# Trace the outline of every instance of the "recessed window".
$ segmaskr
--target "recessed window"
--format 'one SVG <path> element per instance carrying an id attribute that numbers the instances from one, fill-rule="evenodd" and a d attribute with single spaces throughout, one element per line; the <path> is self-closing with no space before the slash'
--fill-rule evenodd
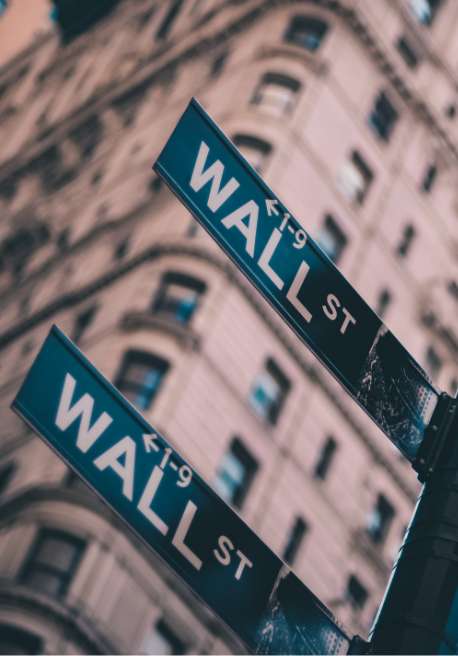
<path id="1" fill-rule="evenodd" d="M 371 112 L 369 116 L 369 124 L 377 136 L 382 140 L 388 142 L 390 138 L 396 123 L 399 117 L 397 111 L 388 97 L 385 92 L 380 92 L 376 98 Z"/>
<path id="2" fill-rule="evenodd" d="M 354 610 L 361 610 L 365 605 L 367 601 L 368 597 L 368 592 L 364 585 L 360 581 L 357 576 L 351 575 L 348 580 L 347 585 L 346 595 L 348 600 L 350 604 Z"/>
<path id="3" fill-rule="evenodd" d="M 85 547 L 84 541 L 70 534 L 55 530 L 41 529 L 31 548 L 28 558 L 20 574 L 20 582 L 52 596 L 63 597 L 66 593 L 80 563 Z"/>
<path id="4" fill-rule="evenodd" d="M 412 13 L 421 25 L 429 26 L 431 25 L 442 2 L 442 0 L 409 0 L 409 5 Z"/>
<path id="5" fill-rule="evenodd" d="M 296 15 L 291 20 L 284 36 L 284 41 L 301 47 L 312 52 L 318 50 L 328 30 L 328 24 L 321 19 L 314 16 Z"/>
<path id="6" fill-rule="evenodd" d="M 16 465 L 12 462 L 10 462 L 0 467 L 0 496 L 4 493 L 10 484 L 14 475 L 16 470 Z"/>
<path id="7" fill-rule="evenodd" d="M 382 320 L 386 314 L 389 307 L 392 301 L 392 297 L 391 293 L 388 289 L 384 288 L 380 292 L 377 299 L 376 313 Z"/>
<path id="8" fill-rule="evenodd" d="M 403 258 L 407 256 L 411 249 L 416 236 L 416 230 L 412 224 L 407 224 L 404 228 L 401 239 L 396 249 L 398 256 Z"/>
<path id="9" fill-rule="evenodd" d="M 259 415 L 271 424 L 276 424 L 288 393 L 290 389 L 291 385 L 290 381 L 273 359 L 269 358 L 266 362 L 263 371 L 256 378 L 250 393 L 250 404 Z"/>
<path id="10" fill-rule="evenodd" d="M 432 190 L 437 178 L 437 173 L 438 173 L 436 164 L 429 164 L 426 169 L 421 184 L 421 190 L 425 193 L 430 193 Z"/>
<path id="11" fill-rule="evenodd" d="M 351 202 L 362 205 L 372 183 L 374 176 L 372 171 L 359 152 L 355 150 L 353 150 L 349 159 L 345 163 L 340 173 L 338 181 L 339 187 L 342 192 Z"/>
<path id="12" fill-rule="evenodd" d="M 165 655 L 177 655 L 186 653 L 186 645 L 169 626 L 161 618 L 154 626 L 143 642 L 140 653 L 144 654 Z"/>
<path id="13" fill-rule="evenodd" d="M 367 532 L 373 542 L 377 544 L 383 543 L 387 535 L 395 515 L 395 510 L 393 506 L 383 494 L 379 494 L 375 505 L 368 519 Z"/>
<path id="14" fill-rule="evenodd" d="M 405 36 L 401 36 L 396 43 L 396 47 L 401 56 L 408 67 L 414 69 L 418 64 L 418 56 L 406 37 Z"/>
<path id="15" fill-rule="evenodd" d="M 115 385 L 124 396 L 141 410 L 145 410 L 149 408 L 158 392 L 165 376 L 169 368 L 169 363 L 165 360 L 155 355 L 146 352 L 136 351 L 129 351 L 124 356 L 122 364 L 118 375 L 116 379 Z"/>
<path id="16" fill-rule="evenodd" d="M 28 654 L 32 655 L 44 653 L 43 639 L 36 635 L 19 627 L 11 625 L 0 624 L 0 654 Z"/>
<path id="17" fill-rule="evenodd" d="M 331 466 L 336 454 L 337 446 L 336 440 L 332 437 L 328 437 L 321 448 L 318 459 L 315 465 L 314 472 L 314 477 L 323 480 L 327 477 Z"/>
<path id="18" fill-rule="evenodd" d="M 429 346 L 426 352 L 426 368 L 429 374 L 433 380 L 438 377 L 442 368 L 443 364 L 442 358 L 438 355 L 433 346 Z"/>
<path id="19" fill-rule="evenodd" d="M 93 304 L 85 309 L 76 316 L 73 329 L 72 335 L 72 339 L 75 343 L 79 343 L 82 338 L 92 323 L 94 319 L 97 312 L 98 308 L 97 304 Z"/>
<path id="20" fill-rule="evenodd" d="M 334 263 L 338 263 L 347 244 L 348 240 L 345 234 L 332 216 L 328 214 L 325 219 L 317 238 L 317 242 L 322 249 Z"/>
<path id="21" fill-rule="evenodd" d="M 113 259 L 119 261 L 123 259 L 127 254 L 129 250 L 130 242 L 129 237 L 126 238 L 119 241 L 115 248 L 113 255 Z"/>
<path id="22" fill-rule="evenodd" d="M 298 92 L 301 85 L 296 79 L 281 73 L 271 72 L 267 72 L 262 78 L 255 91 L 251 100 L 251 103 L 259 106 L 263 110 L 276 116 L 280 116 L 291 113 L 296 103 Z"/>
<path id="23" fill-rule="evenodd" d="M 5 12 L 8 6 L 8 0 L 0 0 L 0 16 Z M 6 653 L 8 652 L 3 652 Z"/>
<path id="24" fill-rule="evenodd" d="M 156 39 L 161 40 L 166 39 L 172 28 L 173 24 L 176 19 L 183 4 L 183 0 L 173 0 L 170 7 L 167 12 L 156 34 Z"/>
<path id="25" fill-rule="evenodd" d="M 217 492 L 224 500 L 238 508 L 241 508 L 249 490 L 258 468 L 258 464 L 256 460 L 247 449 L 239 438 L 234 438 L 229 449 L 224 456 L 217 474 L 214 486 Z"/>
<path id="26" fill-rule="evenodd" d="M 287 539 L 285 547 L 283 551 L 282 557 L 285 562 L 291 566 L 296 558 L 308 529 L 307 525 L 302 517 L 296 517 Z"/>
<path id="27" fill-rule="evenodd" d="M 195 312 L 198 306 L 201 296 L 206 292 L 206 284 L 200 280 L 191 276 L 178 272 L 167 272 L 163 276 L 158 290 L 153 302 L 153 311 L 167 316 L 182 324 L 188 323 Z"/>
<path id="28" fill-rule="evenodd" d="M 217 78 L 222 72 L 227 62 L 229 55 L 229 50 L 224 50 L 217 55 L 212 61 L 210 71 L 210 76 L 213 78 Z"/>
<path id="29" fill-rule="evenodd" d="M 251 165 L 257 172 L 261 172 L 272 150 L 271 144 L 261 139 L 251 135 L 241 134 L 237 134 L 233 136 L 233 141 L 236 146 Z"/>
<path id="30" fill-rule="evenodd" d="M 456 115 L 456 106 L 454 103 L 450 103 L 446 108 L 445 110 L 445 114 L 448 119 L 454 119 Z"/>

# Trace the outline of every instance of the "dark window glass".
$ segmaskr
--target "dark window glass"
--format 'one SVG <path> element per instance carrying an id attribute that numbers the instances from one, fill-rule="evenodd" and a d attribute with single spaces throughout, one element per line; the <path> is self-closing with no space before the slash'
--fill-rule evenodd
<path id="1" fill-rule="evenodd" d="M 320 452 L 319 457 L 315 466 L 314 470 L 314 474 L 315 478 L 324 480 L 328 473 L 336 452 L 337 446 L 336 440 L 332 437 L 328 437 L 325 442 Z"/>
<path id="2" fill-rule="evenodd" d="M 296 79 L 281 73 L 271 72 L 267 72 L 262 78 L 255 91 L 251 100 L 252 104 L 259 105 L 264 109 L 278 116 L 286 114 L 292 111 L 296 102 L 298 92 L 301 85 Z"/>
<path id="3" fill-rule="evenodd" d="M 195 312 L 202 294 L 206 291 L 206 284 L 198 279 L 179 272 L 167 272 L 163 276 L 157 293 L 153 302 L 153 311 L 159 313 L 164 314 L 183 324 L 188 323 Z"/>
<path id="4" fill-rule="evenodd" d="M 391 135 L 397 120 L 398 120 L 398 113 L 384 92 L 380 92 L 375 100 L 374 105 L 369 117 L 369 124 L 381 140 L 385 141 L 389 141 Z"/>
<path id="5" fill-rule="evenodd" d="M 242 506 L 258 468 L 258 463 L 247 449 L 239 438 L 234 438 L 229 449 L 224 456 L 218 471 L 215 482 L 215 488 L 219 495 L 227 502 L 232 504 L 238 508 Z"/>
<path id="6" fill-rule="evenodd" d="M 16 626 L 0 624 L 0 655 L 27 654 L 33 655 L 43 653 L 43 642 L 40 637 L 30 632 Z"/>
<path id="7" fill-rule="evenodd" d="M 338 263 L 347 244 L 347 237 L 335 220 L 331 215 L 326 215 L 325 219 L 317 239 L 318 243 L 322 249 L 334 263 Z"/>
<path id="8" fill-rule="evenodd" d="M 210 70 L 210 76 L 213 78 L 217 78 L 222 72 L 227 62 L 229 54 L 229 50 L 225 50 L 221 52 L 213 59 Z"/>
<path id="9" fill-rule="evenodd" d="M 413 14 L 422 25 L 429 26 L 433 23 L 438 10 L 443 0 L 409 0 L 410 7 Z"/>
<path id="10" fill-rule="evenodd" d="M 61 597 L 65 595 L 78 567 L 85 547 L 85 542 L 72 535 L 56 530 L 42 529 L 33 544 L 26 562 L 20 574 L 20 582 L 52 596 Z"/>
<path id="11" fill-rule="evenodd" d="M 72 338 L 75 343 L 78 343 L 82 338 L 94 319 L 98 308 L 98 307 L 95 303 L 87 308 L 77 315 L 75 321 L 73 329 Z"/>
<path id="12" fill-rule="evenodd" d="M 172 27 L 175 20 L 176 19 L 183 4 L 183 0 L 173 0 L 170 2 L 170 6 L 156 34 L 156 38 L 159 40 L 165 39 L 168 35 Z"/>
<path id="13" fill-rule="evenodd" d="M 411 248 L 416 235 L 416 230 L 412 224 L 405 225 L 400 243 L 398 244 L 397 251 L 398 256 L 403 257 L 407 256 Z"/>
<path id="14" fill-rule="evenodd" d="M 150 353 L 138 351 L 129 351 L 124 356 L 120 370 L 115 382 L 116 386 L 123 395 L 141 410 L 145 410 L 150 407 L 154 398 L 158 392 L 169 367 L 169 363 L 165 360 Z"/>
<path id="15" fill-rule="evenodd" d="M 362 205 L 372 183 L 374 176 L 372 171 L 359 152 L 355 150 L 351 152 L 351 158 L 346 162 L 341 172 L 339 179 L 339 185 L 341 190 L 349 200 L 358 204 Z"/>
<path id="16" fill-rule="evenodd" d="M 268 157 L 272 150 L 272 146 L 267 142 L 251 135 L 241 134 L 236 134 L 233 138 L 233 142 L 247 160 L 257 172 L 261 172 L 264 165 Z"/>
<path id="17" fill-rule="evenodd" d="M 156 623 L 151 631 L 144 641 L 141 653 L 145 654 L 164 655 L 171 655 L 186 654 L 186 645 L 169 626 L 161 619 Z"/>
<path id="18" fill-rule="evenodd" d="M 456 115 L 456 108 L 455 104 L 451 103 L 446 107 L 445 112 L 446 117 L 450 119 L 454 119 Z"/>
<path id="19" fill-rule="evenodd" d="M 415 68 L 418 64 L 418 55 L 409 43 L 405 36 L 401 36 L 398 40 L 396 44 L 397 49 L 401 55 L 406 64 L 411 68 Z"/>
<path id="20" fill-rule="evenodd" d="M 0 16 L 5 12 L 8 6 L 8 0 L 0 0 Z M 6 653 L 5 651 L 4 653 Z"/>
<path id="21" fill-rule="evenodd" d="M 432 189 L 436 181 L 437 177 L 437 166 L 434 164 L 430 164 L 427 168 L 424 175 L 421 185 L 421 190 L 425 193 L 429 193 Z"/>
<path id="22" fill-rule="evenodd" d="M 11 482 L 12 479 L 16 470 L 16 465 L 12 462 L 10 462 L 0 468 L 0 495 L 5 492 Z"/>
<path id="23" fill-rule="evenodd" d="M 319 18 L 312 16 L 297 15 L 293 17 L 284 35 L 284 40 L 288 42 L 306 49 L 312 52 L 318 50 L 325 36 L 328 29 L 327 23 Z"/>
<path id="24" fill-rule="evenodd" d="M 129 244 L 130 246 L 129 238 L 122 239 L 116 246 L 113 254 L 113 258 L 116 260 L 122 260 L 127 254 L 129 250 Z"/>
<path id="25" fill-rule="evenodd" d="M 347 597 L 350 604 L 355 610 L 359 610 L 363 608 L 368 598 L 368 593 L 366 589 L 355 575 L 351 575 L 348 580 L 347 587 Z"/>
<path id="26" fill-rule="evenodd" d="M 379 317 L 383 319 L 392 300 L 392 296 L 389 290 L 385 288 L 381 290 L 378 297 L 376 311 Z"/>
<path id="27" fill-rule="evenodd" d="M 395 515 L 395 511 L 392 505 L 383 494 L 379 494 L 375 505 L 369 517 L 367 528 L 367 531 L 373 542 L 379 544 L 383 543 L 388 533 L 390 527 Z"/>
<path id="28" fill-rule="evenodd" d="M 432 379 L 436 379 L 439 374 L 443 364 L 442 360 L 434 348 L 431 346 L 427 348 L 426 357 L 426 364 L 427 370 L 430 375 Z"/>
<path id="29" fill-rule="evenodd" d="M 297 517 L 295 520 L 288 537 L 282 556 L 283 559 L 287 564 L 292 565 L 297 555 L 308 528 L 306 523 L 301 517 Z"/>
<path id="30" fill-rule="evenodd" d="M 273 359 L 269 358 L 266 362 L 264 369 L 257 377 L 252 388 L 250 395 L 250 403 L 257 413 L 271 424 L 275 424 L 277 421 L 286 398 L 291 386 L 290 381 Z"/>

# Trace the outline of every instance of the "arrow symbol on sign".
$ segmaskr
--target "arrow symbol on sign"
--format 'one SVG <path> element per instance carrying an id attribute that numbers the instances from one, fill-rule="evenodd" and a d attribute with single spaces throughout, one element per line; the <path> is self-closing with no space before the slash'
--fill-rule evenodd
<path id="1" fill-rule="evenodd" d="M 154 442 L 158 438 L 157 434 L 153 433 L 154 434 L 143 434 L 143 440 L 145 449 L 147 453 L 149 453 L 153 450 L 157 452 L 158 450 L 159 452 L 159 446 Z"/>
<path id="2" fill-rule="evenodd" d="M 279 212 L 276 206 L 277 206 L 279 201 L 275 199 L 266 199 L 266 207 L 268 215 L 269 216 L 273 215 L 271 214 L 279 215 Z"/>

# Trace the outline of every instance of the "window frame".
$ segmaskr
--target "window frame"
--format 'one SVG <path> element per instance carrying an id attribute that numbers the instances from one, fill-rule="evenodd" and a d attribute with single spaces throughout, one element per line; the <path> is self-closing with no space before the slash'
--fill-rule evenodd
<path id="1" fill-rule="evenodd" d="M 153 353 L 146 351 L 134 349 L 128 349 L 124 354 L 115 379 L 114 385 L 133 405 L 142 410 L 146 410 L 150 409 L 153 402 L 159 392 L 165 377 L 170 369 L 170 362 L 164 358 Z M 152 390 L 147 398 L 146 405 L 139 405 L 138 398 L 140 395 L 144 395 L 146 386 L 144 384 L 135 382 L 128 377 L 128 372 L 131 367 L 137 365 L 148 365 L 148 362 L 151 366 L 151 370 L 158 370 L 161 374 L 158 382 Z M 130 396 L 130 392 L 137 393 L 137 401 L 131 400 Z"/>
<path id="2" fill-rule="evenodd" d="M 266 71 L 262 76 L 258 82 L 251 97 L 250 104 L 257 106 L 262 109 L 276 109 L 273 113 L 277 116 L 291 114 L 297 101 L 298 95 L 302 87 L 302 83 L 295 78 L 287 74 L 275 71 Z M 264 101 L 265 91 L 270 87 L 280 89 L 286 89 L 291 93 L 288 97 L 281 108 L 281 101 L 274 105 L 270 105 Z"/>
<path id="3" fill-rule="evenodd" d="M 224 464 L 229 454 L 234 457 L 241 463 L 244 470 L 244 477 L 242 482 L 236 489 L 234 494 L 230 499 L 221 494 L 222 498 L 228 503 L 239 509 L 241 509 L 252 486 L 254 480 L 259 469 L 259 462 L 245 445 L 242 439 L 238 436 L 234 436 L 231 441 L 229 447 L 225 452 L 218 468 L 216 476 L 217 480 L 221 478 L 224 471 Z M 218 493 L 220 493 L 216 484 L 215 486 Z"/>
<path id="4" fill-rule="evenodd" d="M 170 270 L 163 274 L 152 301 L 151 311 L 156 314 L 172 318 L 179 323 L 185 325 L 189 324 L 193 317 L 199 305 L 200 300 L 207 290 L 207 286 L 206 282 L 198 278 L 180 271 Z M 174 302 L 179 306 L 183 303 L 183 299 L 174 299 L 173 295 L 167 294 L 168 288 L 173 285 L 175 285 L 183 289 L 195 292 L 196 296 L 195 304 L 189 314 L 182 319 L 179 318 L 179 307 L 177 307 L 173 310 Z"/>
<path id="5" fill-rule="evenodd" d="M 384 90 L 380 90 L 374 100 L 368 119 L 368 124 L 379 141 L 389 143 L 396 126 L 400 118 L 400 114 L 395 105 L 392 101 L 390 95 Z"/>
<path id="6" fill-rule="evenodd" d="M 312 53 L 317 52 L 321 47 L 329 31 L 329 23 L 319 16 L 311 14 L 296 14 L 291 17 L 283 36 L 283 41 L 289 44 L 299 47 Z M 309 39 L 309 44 L 306 43 Z"/>
<path id="7" fill-rule="evenodd" d="M 282 552 L 282 560 L 289 565 L 292 566 L 296 560 L 298 553 L 309 530 L 308 524 L 301 515 L 297 515 L 294 519 L 294 522 L 290 528 L 285 546 Z"/>

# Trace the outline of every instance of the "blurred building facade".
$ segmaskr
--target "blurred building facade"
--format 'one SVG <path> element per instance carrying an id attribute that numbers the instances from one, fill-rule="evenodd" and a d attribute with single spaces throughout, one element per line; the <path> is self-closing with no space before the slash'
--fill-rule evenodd
<path id="1" fill-rule="evenodd" d="M 365 635 L 379 603 L 419 488 L 410 466 L 307 351 L 151 171 L 151 165 L 192 94 L 196 96 L 253 165 L 442 389 L 455 393 L 458 379 L 458 273 L 457 118 L 458 6 L 454 0 L 294 0 L 279 2 L 272 0 L 108 0 L 97 15 L 87 14 L 84 2 L 56 2 L 56 26 L 0 69 L 0 297 L 1 397 L 0 460 L 0 641 L 2 653 L 224 653 L 244 651 L 234 636 L 190 594 L 183 584 L 137 541 L 67 467 L 10 412 L 9 405 L 52 322 L 58 324 L 176 448 L 352 631 Z"/>

